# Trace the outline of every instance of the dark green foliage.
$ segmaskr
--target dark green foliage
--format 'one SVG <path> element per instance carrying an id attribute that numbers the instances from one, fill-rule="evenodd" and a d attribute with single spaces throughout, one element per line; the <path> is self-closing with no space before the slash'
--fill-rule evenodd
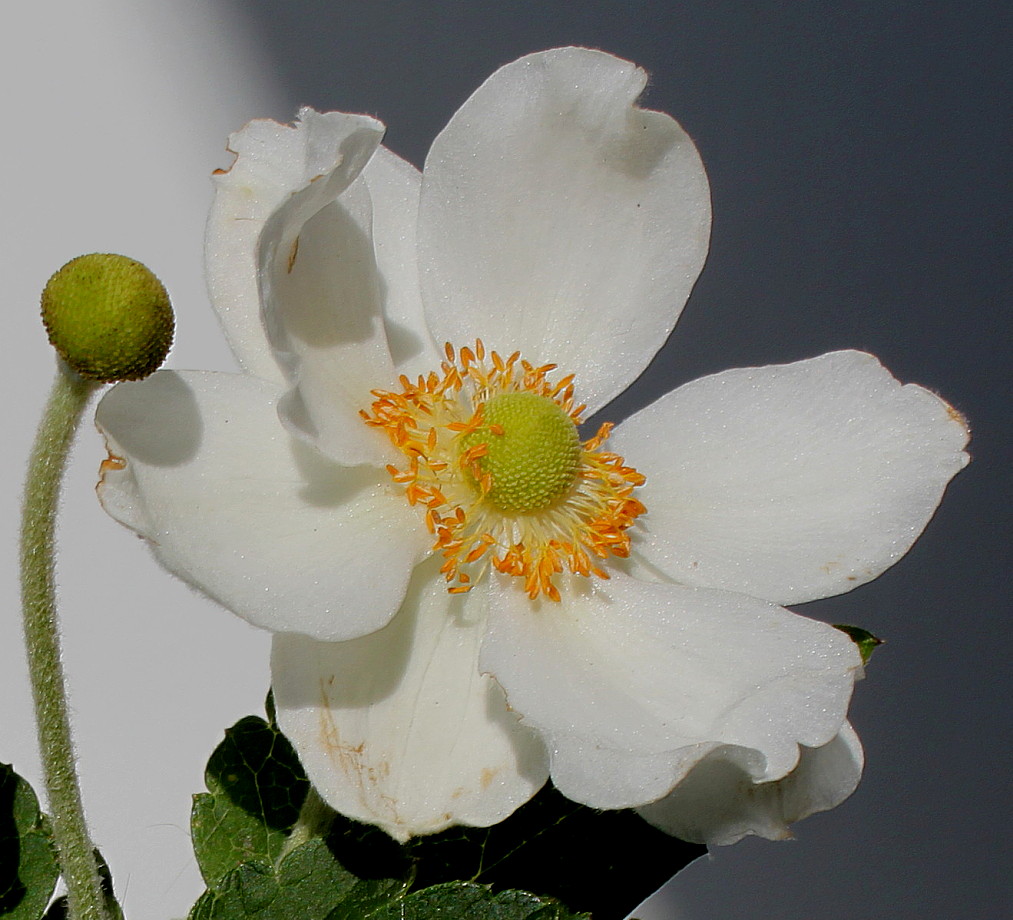
<path id="1" fill-rule="evenodd" d="M 59 873 L 53 842 L 46 818 L 40 813 L 36 796 L 28 783 L 14 772 L 11 766 L 0 763 L 0 916 L 6 920 L 38 920 L 42 917 L 56 884 Z"/>
<path id="2" fill-rule="evenodd" d="M 703 847 L 683 843 L 651 827 L 632 811 L 598 811 L 570 802 L 550 785 L 503 822 L 490 828 L 454 828 L 400 845 L 381 830 L 336 815 L 325 838 L 315 837 L 297 846 L 288 839 L 309 787 L 293 750 L 272 722 L 248 716 L 230 729 L 209 762 L 206 779 L 209 792 L 195 797 L 192 821 L 195 850 L 209 889 L 194 906 L 190 920 L 289 920 L 427 920 L 433 918 L 479 920 L 574 920 L 585 915 L 567 910 L 593 912 L 595 920 L 619 920 L 690 861 L 705 852 Z"/>
<path id="3" fill-rule="evenodd" d="M 115 896 L 111 872 L 105 859 L 97 848 L 93 852 L 96 862 L 105 899 L 106 907 L 110 920 L 122 920 L 123 916 L 122 911 Z M 65 920 L 69 915 L 68 897 L 63 895 L 51 903 L 42 920 Z"/>
<path id="4" fill-rule="evenodd" d="M 883 640 L 877 637 L 870 632 L 859 627 L 843 624 L 833 624 L 835 628 L 847 634 L 858 647 L 864 665 L 868 662 L 873 652 L 879 645 L 883 644 Z"/>
<path id="5" fill-rule="evenodd" d="M 378 907 L 389 903 L 404 891 L 404 885 L 395 881 L 367 882 L 360 880 L 343 868 L 329 852 L 323 840 L 315 839 L 287 854 L 275 868 L 253 863 L 244 864 L 228 873 L 214 890 L 207 891 L 197 902 L 190 914 L 190 920 L 313 920 L 368 917 Z"/>
<path id="6" fill-rule="evenodd" d="M 453 828 L 436 835 L 416 838 L 401 846 L 380 830 L 337 816 L 327 843 L 340 861 L 354 873 L 368 877 L 405 877 L 414 872 L 413 890 L 458 880 L 481 882 L 498 889 L 523 889 L 558 899 L 575 910 L 593 911 L 596 920 L 625 917 L 636 905 L 670 879 L 676 871 L 706 851 L 704 847 L 677 840 L 652 827 L 632 811 L 597 811 L 568 800 L 549 785 L 510 817 L 491 828 Z"/>
<path id="7" fill-rule="evenodd" d="M 368 916 L 372 920 L 435 920 L 439 918 L 465 918 L 469 920 L 583 920 L 590 915 L 572 913 L 558 903 L 520 891 L 504 891 L 494 894 L 489 887 L 470 883 L 449 883 L 414 892 L 399 902 Z"/>
<path id="8" fill-rule="evenodd" d="M 191 816 L 191 828 L 196 856 L 206 883 L 213 888 L 232 869 L 244 863 L 259 863 L 271 867 L 281 853 L 289 832 L 295 823 L 309 787 L 297 758 L 286 738 L 262 719 L 250 716 L 228 729 L 224 740 L 212 754 L 204 777 L 209 792 L 195 796 Z"/>

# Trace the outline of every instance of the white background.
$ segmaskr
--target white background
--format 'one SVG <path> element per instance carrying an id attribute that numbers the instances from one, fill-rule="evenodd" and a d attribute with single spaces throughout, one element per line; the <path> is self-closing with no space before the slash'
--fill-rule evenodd
<path id="1" fill-rule="evenodd" d="M 54 373 L 55 362 L 38 318 L 38 295 L 51 272 L 73 256 L 92 251 L 123 252 L 148 264 L 169 287 L 179 324 L 171 363 L 178 367 L 234 368 L 209 309 L 202 276 L 202 234 L 211 191 L 210 171 L 232 161 L 224 147 L 228 133 L 277 103 L 250 39 L 224 11 L 210 3 L 146 0 L 26 4 L 16 15 L 20 28 L 0 30 L 0 83 L 5 119 L 0 182 L 4 331 L 2 337 L 5 436 L 1 444 L 5 488 L 1 491 L 3 604 L 0 618 L 0 757 L 41 788 L 17 612 L 16 545 L 19 486 L 33 431 Z M 268 685 L 268 637 L 207 603 L 156 569 L 141 541 L 103 514 L 94 495 L 97 465 L 105 453 L 92 423 L 84 423 L 66 488 L 60 536 L 59 571 L 66 660 L 85 803 L 93 835 L 111 865 L 130 920 L 183 917 L 201 889 L 188 840 L 190 795 L 203 789 L 203 767 L 225 726 L 260 707 Z"/>

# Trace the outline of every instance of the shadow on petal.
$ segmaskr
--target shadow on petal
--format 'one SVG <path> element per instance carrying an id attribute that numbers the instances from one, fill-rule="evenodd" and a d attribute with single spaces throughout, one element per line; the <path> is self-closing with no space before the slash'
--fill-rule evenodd
<path id="1" fill-rule="evenodd" d="M 286 681 L 285 706 L 294 709 L 320 707 L 325 719 L 329 710 L 358 709 L 379 703 L 394 693 L 404 678 L 413 644 L 425 580 L 416 576 L 411 582 L 404 602 L 400 610 L 387 626 L 380 630 L 360 638 L 337 643 L 320 642 L 297 634 L 275 636 L 275 660 L 290 663 L 302 659 L 307 669 L 320 675 L 316 683 L 302 680 Z"/>
<path id="2" fill-rule="evenodd" d="M 666 115 L 634 108 L 627 113 L 627 128 L 606 144 L 604 152 L 610 163 L 620 172 L 638 181 L 646 181 L 659 166 L 668 152 L 675 144 L 681 133 Z"/>
<path id="3" fill-rule="evenodd" d="M 289 256 L 288 268 L 275 279 L 278 317 L 288 335 L 315 348 L 372 340 L 375 335 L 374 324 L 379 321 L 379 294 L 376 283 L 377 274 L 371 241 L 350 213 L 337 201 L 325 207 L 305 223 Z"/>
<path id="4" fill-rule="evenodd" d="M 105 395 L 102 405 L 102 423 L 128 455 L 143 463 L 159 467 L 180 466 L 196 458 L 205 432 L 195 394 L 180 375 L 172 371 L 161 371 L 142 381 L 120 383 Z M 133 398 L 143 388 L 145 399 Z"/>
<path id="5" fill-rule="evenodd" d="M 346 504 L 367 490 L 387 487 L 388 478 L 385 472 L 369 465 L 345 466 L 334 462 L 309 445 L 294 438 L 289 444 L 297 468 L 306 482 L 299 494 L 301 499 L 316 507 L 338 507 Z"/>
<path id="6" fill-rule="evenodd" d="M 404 324 L 400 324 L 388 317 L 385 324 L 388 345 L 392 359 L 397 367 L 402 365 L 425 352 L 427 344 L 417 331 Z M 381 279 L 381 293 L 384 293 L 384 286 Z"/>
<path id="7" fill-rule="evenodd" d="M 697 765 L 669 795 L 656 802 L 637 809 L 638 813 L 656 827 L 687 841 L 729 846 L 750 833 L 775 841 L 792 837 L 789 825 L 812 814 L 834 808 L 852 794 L 860 778 L 864 762 L 861 744 L 850 725 L 845 724 L 838 736 L 820 748 L 802 747 L 798 768 L 779 781 L 754 783 L 756 752 L 733 746 L 718 748 Z"/>

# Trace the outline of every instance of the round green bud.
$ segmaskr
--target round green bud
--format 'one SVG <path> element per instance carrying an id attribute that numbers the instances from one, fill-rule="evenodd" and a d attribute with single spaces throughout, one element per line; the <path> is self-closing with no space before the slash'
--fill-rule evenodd
<path id="1" fill-rule="evenodd" d="M 497 509 L 506 513 L 532 513 L 547 509 L 567 493 L 577 477 L 581 446 L 576 425 L 563 408 L 545 396 L 523 391 L 498 394 L 485 403 L 483 411 L 483 426 L 461 438 L 459 449 L 461 453 L 478 445 L 484 445 L 487 451 L 475 461 L 479 472 L 488 477 L 490 487 L 486 498 Z"/>
<path id="2" fill-rule="evenodd" d="M 42 294 L 42 318 L 51 343 L 66 363 L 84 378 L 104 382 L 141 379 L 153 373 L 164 361 L 173 340 L 174 318 L 168 295 L 163 285 L 145 265 L 124 256 L 113 254 L 89 254 L 71 260 L 50 278 Z"/>

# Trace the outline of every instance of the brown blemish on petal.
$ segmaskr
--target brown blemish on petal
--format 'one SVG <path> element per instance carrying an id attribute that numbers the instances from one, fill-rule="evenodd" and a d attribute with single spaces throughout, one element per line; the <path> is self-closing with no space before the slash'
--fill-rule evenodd
<path id="1" fill-rule="evenodd" d="M 954 421 L 962 427 L 969 438 L 970 432 L 969 424 L 966 417 L 960 412 L 952 406 L 947 403 L 945 405 L 947 414 L 950 419 Z"/>
<path id="2" fill-rule="evenodd" d="M 107 473 L 113 471 L 117 471 L 125 469 L 127 465 L 126 459 L 117 455 L 108 450 L 108 457 L 101 462 L 99 470 L 100 481 L 104 478 Z"/>
<path id="3" fill-rule="evenodd" d="M 300 240 L 300 237 L 297 235 L 290 249 L 287 261 L 287 273 L 291 273 L 297 258 Z"/>
<path id="4" fill-rule="evenodd" d="M 480 775 L 480 785 L 482 790 L 485 791 L 490 787 L 496 775 L 499 771 L 498 768 L 484 768 Z"/>
<path id="5" fill-rule="evenodd" d="M 228 167 L 215 169 L 212 174 L 218 176 L 228 174 L 235 165 L 239 158 L 239 153 L 226 144 L 225 150 L 234 157 L 233 161 Z M 281 128 L 294 129 L 292 125 L 284 124 L 274 119 L 264 118 L 266 119 L 256 119 L 247 123 L 243 130 L 255 123 L 265 123 L 274 125 Z"/>
<path id="6" fill-rule="evenodd" d="M 239 157 L 237 152 L 226 146 L 226 151 L 233 156 L 233 161 L 227 167 L 214 169 L 212 173 L 213 176 L 220 176 L 227 175 L 235 165 Z"/>
<path id="7" fill-rule="evenodd" d="M 235 165 L 239 157 L 238 153 L 226 145 L 226 152 L 233 156 L 233 161 L 226 168 L 217 168 L 213 170 L 212 175 L 217 176 L 227 175 Z"/>
<path id="8" fill-rule="evenodd" d="M 320 680 L 319 738 L 330 759 L 344 774 L 353 788 L 357 788 L 359 800 L 365 811 L 373 813 L 384 821 L 396 825 L 404 825 L 404 820 L 398 815 L 396 800 L 380 790 L 380 783 L 389 776 L 391 768 L 390 763 L 385 758 L 375 765 L 368 762 L 365 742 L 353 745 L 343 741 L 331 713 L 327 687 L 334 679 L 333 675 L 328 681 Z"/>

